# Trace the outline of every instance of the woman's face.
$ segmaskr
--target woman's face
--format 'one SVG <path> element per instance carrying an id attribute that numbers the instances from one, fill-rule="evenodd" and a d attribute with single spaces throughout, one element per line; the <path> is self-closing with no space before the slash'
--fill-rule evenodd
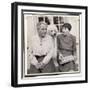
<path id="1" fill-rule="evenodd" d="M 39 36 L 43 38 L 43 36 L 44 38 L 47 32 L 47 26 L 45 24 L 41 24 L 39 30 L 38 29 Z"/>
<path id="2" fill-rule="evenodd" d="M 69 33 L 69 29 L 64 27 L 62 28 L 62 32 L 64 35 L 68 35 Z"/>

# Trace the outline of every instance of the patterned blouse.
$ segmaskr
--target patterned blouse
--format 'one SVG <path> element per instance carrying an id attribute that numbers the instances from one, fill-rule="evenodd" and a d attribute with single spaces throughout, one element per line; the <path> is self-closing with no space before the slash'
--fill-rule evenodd
<path id="1" fill-rule="evenodd" d="M 32 36 L 31 44 L 30 42 L 29 56 L 30 60 L 33 65 L 37 63 L 37 59 L 35 58 L 36 54 L 37 56 L 41 56 L 45 55 L 45 58 L 43 59 L 43 63 L 47 64 L 49 62 L 53 55 L 53 42 L 51 36 L 47 35 L 43 38 L 42 39 L 37 35 L 33 37 Z"/>

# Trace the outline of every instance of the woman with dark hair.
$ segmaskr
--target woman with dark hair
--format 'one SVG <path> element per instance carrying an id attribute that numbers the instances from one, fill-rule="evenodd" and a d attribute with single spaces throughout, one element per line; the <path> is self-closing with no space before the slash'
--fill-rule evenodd
<path id="1" fill-rule="evenodd" d="M 59 68 L 61 72 L 73 71 L 77 70 L 75 68 L 76 52 L 76 37 L 71 34 L 70 33 L 72 27 L 71 24 L 67 23 L 64 23 L 62 26 L 62 32 L 61 30 L 62 34 L 58 35 L 57 38 L 57 42 L 58 56 Z"/>

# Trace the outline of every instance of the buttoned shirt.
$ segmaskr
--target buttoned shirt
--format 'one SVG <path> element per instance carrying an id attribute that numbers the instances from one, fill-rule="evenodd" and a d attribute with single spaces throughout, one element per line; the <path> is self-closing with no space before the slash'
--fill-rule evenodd
<path id="1" fill-rule="evenodd" d="M 38 61 L 35 56 L 41 56 L 45 55 L 44 59 L 41 61 L 45 64 L 47 64 L 49 62 L 53 55 L 53 49 L 54 51 L 53 44 L 52 37 L 48 35 L 47 34 L 44 38 L 40 38 L 38 35 L 34 35 L 36 36 L 33 36 L 31 41 L 29 55 L 31 63 L 32 64 L 34 65 L 38 63 Z"/>

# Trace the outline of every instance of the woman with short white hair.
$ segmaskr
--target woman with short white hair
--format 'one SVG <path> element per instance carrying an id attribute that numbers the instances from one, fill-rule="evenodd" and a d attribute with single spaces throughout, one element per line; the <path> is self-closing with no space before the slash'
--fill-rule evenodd
<path id="1" fill-rule="evenodd" d="M 52 59 L 51 59 L 53 55 L 53 43 L 50 35 L 47 34 L 47 24 L 44 22 L 39 22 L 37 25 L 37 30 L 38 34 L 34 36 L 33 36 L 31 44 L 31 49 L 29 55 L 30 62 L 31 66 L 30 64 L 30 69 L 29 73 L 32 73 L 30 74 L 35 73 L 47 73 L 54 72 L 54 65 Z"/>

